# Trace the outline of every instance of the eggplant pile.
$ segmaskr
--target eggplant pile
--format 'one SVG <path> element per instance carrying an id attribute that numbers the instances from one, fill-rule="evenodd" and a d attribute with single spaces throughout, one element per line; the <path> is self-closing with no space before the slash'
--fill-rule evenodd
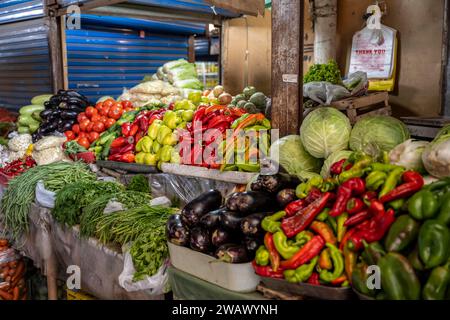
<path id="1" fill-rule="evenodd" d="M 72 126 L 76 123 L 78 114 L 84 111 L 89 104 L 88 99 L 84 96 L 73 90 L 59 90 L 57 94 L 51 97 L 48 101 L 44 103 L 45 109 L 39 114 L 42 121 L 37 131 L 32 135 L 33 143 L 45 136 L 62 134 L 66 131 L 71 130 Z"/>
<path id="2" fill-rule="evenodd" d="M 181 213 L 173 216 L 168 220 L 166 228 L 167 238 L 172 244 L 189 247 L 193 250 L 208 254 L 224 262 L 231 263 L 245 263 L 253 260 L 258 247 L 263 244 L 264 231 L 260 225 L 264 217 L 272 214 L 284 206 L 286 199 L 277 199 L 277 192 L 282 190 L 285 180 L 280 176 L 273 176 L 269 179 L 265 176 L 265 184 L 260 181 L 255 190 L 233 193 L 223 200 L 220 191 L 214 190 L 208 191 L 190 202 L 182 209 Z M 291 197 L 291 189 L 283 192 L 287 197 Z"/>

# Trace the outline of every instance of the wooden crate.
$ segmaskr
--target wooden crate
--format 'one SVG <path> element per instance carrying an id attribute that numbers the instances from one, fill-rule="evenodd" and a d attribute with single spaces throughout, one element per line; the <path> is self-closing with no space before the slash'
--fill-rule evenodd
<path id="1" fill-rule="evenodd" d="M 85 292 L 81 291 L 77 291 L 71 290 L 67 288 L 66 290 L 67 296 L 67 300 L 97 300 L 95 297 Z"/>
<path id="2" fill-rule="evenodd" d="M 392 111 L 388 101 L 389 100 L 389 96 L 387 92 L 379 92 L 375 93 L 371 93 L 365 96 L 350 98 L 338 101 L 333 102 L 330 104 L 345 113 L 349 118 L 352 124 L 356 123 L 361 117 L 368 115 L 391 115 Z"/>

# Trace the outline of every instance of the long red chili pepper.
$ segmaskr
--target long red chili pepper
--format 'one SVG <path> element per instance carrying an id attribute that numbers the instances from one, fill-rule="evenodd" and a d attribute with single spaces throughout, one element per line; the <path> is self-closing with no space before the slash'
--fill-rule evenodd
<path id="1" fill-rule="evenodd" d="M 295 269 L 300 266 L 308 262 L 315 257 L 318 256 L 325 245 L 324 239 L 319 235 L 315 236 L 302 247 L 291 259 L 287 260 L 281 262 L 281 267 L 287 269 Z"/>
<path id="2" fill-rule="evenodd" d="M 278 269 L 280 265 L 280 256 L 277 250 L 276 249 L 273 239 L 273 235 L 271 233 L 267 232 L 264 238 L 264 243 L 269 253 L 270 260 L 272 269 L 276 272 Z"/>
<path id="3" fill-rule="evenodd" d="M 313 221 L 310 226 L 311 231 L 312 230 L 321 236 L 325 241 L 326 242 L 335 245 L 337 242 L 336 236 L 334 234 L 332 229 L 326 223 L 318 221 Z"/>
<path id="4" fill-rule="evenodd" d="M 316 285 L 320 285 L 319 278 L 319 274 L 317 272 L 313 272 L 309 279 L 307 281 L 308 284 Z"/>
<path id="5" fill-rule="evenodd" d="M 364 207 L 364 203 L 361 199 L 354 197 L 347 202 L 346 207 L 346 212 L 350 215 L 356 214 L 357 213 L 361 211 Z"/>
<path id="6" fill-rule="evenodd" d="M 330 168 L 330 173 L 333 175 L 337 175 L 341 174 L 343 170 L 343 166 L 347 159 L 343 159 L 339 161 L 332 164 L 332 166 Z"/>
<path id="7" fill-rule="evenodd" d="M 309 203 L 305 200 L 307 199 L 299 199 L 301 200 L 296 200 L 290 203 L 286 206 L 284 210 L 286 213 L 286 217 L 290 217 L 295 215 L 296 214 L 301 210 L 305 208 L 308 204 Z"/>
<path id="8" fill-rule="evenodd" d="M 275 271 L 269 266 L 261 266 L 257 265 L 255 261 L 253 259 L 252 264 L 252 265 L 255 271 L 255 273 L 263 277 L 277 278 L 280 279 L 284 278 L 283 271 L 285 271 L 281 268 L 280 268 L 276 271 Z"/>
<path id="9" fill-rule="evenodd" d="M 345 212 L 348 200 L 353 196 L 362 195 L 365 191 L 365 183 L 363 179 L 359 178 L 351 178 L 345 182 L 338 188 L 337 197 L 332 209 L 329 211 L 330 216 L 335 217 L 340 215 Z"/>
<path id="10" fill-rule="evenodd" d="M 281 224 L 281 227 L 285 234 L 289 238 L 294 236 L 300 232 L 306 229 L 320 212 L 324 209 L 328 201 L 331 196 L 330 192 L 325 193 L 318 199 L 309 205 L 298 214 L 292 217 L 284 219 Z"/>
<path id="11" fill-rule="evenodd" d="M 346 227 L 350 227 L 355 226 L 366 220 L 368 220 L 371 216 L 371 212 L 370 214 L 369 210 L 364 210 L 352 216 L 345 221 L 344 226 Z"/>
<path id="12" fill-rule="evenodd" d="M 404 183 L 380 198 L 380 202 L 384 203 L 399 199 L 408 197 L 420 190 L 424 184 L 424 180 L 422 176 L 418 172 L 412 171 L 405 171 L 402 176 L 402 180 L 406 183 Z"/>

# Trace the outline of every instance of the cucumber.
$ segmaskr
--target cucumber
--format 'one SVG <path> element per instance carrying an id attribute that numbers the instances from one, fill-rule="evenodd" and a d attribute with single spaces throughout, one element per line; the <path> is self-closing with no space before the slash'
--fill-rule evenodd
<path id="1" fill-rule="evenodd" d="M 44 106 L 40 105 L 29 105 L 27 106 L 23 106 L 25 107 L 20 108 L 19 113 L 22 115 L 27 115 L 31 117 L 32 113 L 39 111 L 39 112 L 44 110 L 45 108 Z"/>
<path id="2" fill-rule="evenodd" d="M 50 94 L 42 94 L 44 95 L 39 95 L 32 98 L 31 103 L 33 105 L 44 105 L 45 102 L 50 100 L 50 98 L 54 95 Z"/>

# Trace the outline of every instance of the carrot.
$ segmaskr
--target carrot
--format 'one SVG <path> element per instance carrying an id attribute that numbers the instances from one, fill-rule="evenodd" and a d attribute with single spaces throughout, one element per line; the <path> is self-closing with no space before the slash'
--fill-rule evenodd
<path id="1" fill-rule="evenodd" d="M 19 300 L 19 294 L 20 293 L 19 289 L 20 291 L 19 287 L 15 287 L 13 290 L 13 300 Z"/>
<path id="2" fill-rule="evenodd" d="M 6 246 L 8 246 L 8 240 L 4 239 L 0 239 L 0 245 L 1 247 Z"/>
<path id="3" fill-rule="evenodd" d="M 0 290 L 0 297 L 5 300 L 12 300 L 13 296 L 10 294 L 2 290 Z"/>

